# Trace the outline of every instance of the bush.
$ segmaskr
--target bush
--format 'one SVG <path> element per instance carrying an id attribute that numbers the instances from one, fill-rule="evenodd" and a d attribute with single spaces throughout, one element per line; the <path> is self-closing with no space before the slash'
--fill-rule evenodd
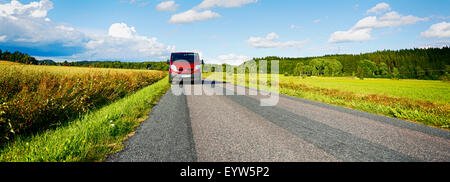
<path id="1" fill-rule="evenodd" d="M 450 80 L 450 74 L 446 73 L 446 74 L 438 78 L 441 80 L 445 82 L 449 82 Z"/>
<path id="2" fill-rule="evenodd" d="M 362 68 L 358 67 L 357 70 L 356 75 L 359 79 L 363 80 L 365 76 L 365 72 Z"/>
<path id="3" fill-rule="evenodd" d="M 393 70 L 391 74 L 391 78 L 394 79 L 398 80 L 399 78 L 399 72 L 397 68 L 393 68 Z"/>

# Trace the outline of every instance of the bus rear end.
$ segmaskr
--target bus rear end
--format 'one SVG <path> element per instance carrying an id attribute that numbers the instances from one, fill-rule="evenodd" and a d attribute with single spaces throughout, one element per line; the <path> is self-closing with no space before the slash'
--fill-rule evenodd
<path id="1" fill-rule="evenodd" d="M 169 61 L 168 59 L 169 69 L 169 81 L 172 83 L 181 83 L 179 82 L 188 83 L 186 82 L 195 83 L 201 83 L 201 79 L 202 67 L 203 61 L 199 59 L 199 55 L 198 53 L 188 52 L 178 52 L 176 53 L 172 53 L 170 59 Z"/>

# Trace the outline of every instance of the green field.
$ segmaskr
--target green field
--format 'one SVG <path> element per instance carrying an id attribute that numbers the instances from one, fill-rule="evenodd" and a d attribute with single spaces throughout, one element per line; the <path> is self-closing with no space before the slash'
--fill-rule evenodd
<path id="1" fill-rule="evenodd" d="M 424 124 L 432 126 L 446 129 L 450 128 L 450 83 L 442 81 L 420 80 L 367 79 L 362 80 L 350 77 L 308 77 L 304 78 L 297 76 L 289 76 L 279 75 L 279 93 L 340 106 L 351 108 L 363 111 Z M 257 79 L 245 79 L 243 74 L 235 75 L 234 83 L 251 87 L 274 91 L 265 85 L 258 85 Z M 203 76 L 211 79 L 223 81 L 223 73 L 210 73 Z M 228 74 L 228 82 L 234 79 L 230 79 L 231 74 Z"/>
<path id="2" fill-rule="evenodd" d="M 436 102 L 444 104 L 450 104 L 450 83 L 448 82 L 429 80 L 416 80 L 406 79 L 402 80 L 382 79 L 373 79 L 367 78 L 363 80 L 351 78 L 352 77 L 309 77 L 305 79 L 302 79 L 298 77 L 288 76 L 288 77 L 279 75 L 282 82 L 292 82 L 305 84 L 310 86 L 330 89 L 334 89 L 361 94 L 368 95 L 373 94 L 382 95 L 400 98 L 407 98 L 419 101 L 425 101 Z"/>

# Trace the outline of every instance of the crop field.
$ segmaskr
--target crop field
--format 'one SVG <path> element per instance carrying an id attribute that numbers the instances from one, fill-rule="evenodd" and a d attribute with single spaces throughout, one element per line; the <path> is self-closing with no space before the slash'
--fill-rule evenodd
<path id="1" fill-rule="evenodd" d="M 167 77 L 151 85 L 145 87 L 128 96 L 117 100 L 112 103 L 95 110 L 53 129 L 28 136 L 19 135 L 12 142 L 8 142 L 4 147 L 0 148 L 0 162 L 69 162 L 92 161 L 103 161 L 108 154 L 114 153 L 120 151 L 124 146 L 123 142 L 134 133 L 135 128 L 148 117 L 148 114 L 161 96 L 171 87 Z"/>
<path id="2" fill-rule="evenodd" d="M 375 79 L 367 78 L 363 80 L 358 79 L 354 79 L 350 77 L 315 77 L 303 79 L 291 76 L 289 77 L 281 76 L 283 82 L 294 83 L 299 83 L 312 86 L 313 87 L 325 88 L 357 93 L 365 95 L 369 95 L 374 94 L 399 98 L 406 98 L 418 101 L 427 101 L 445 104 L 446 103 L 450 103 L 450 83 L 436 80 L 420 80 L 406 79 L 402 80 L 382 79 Z"/>
<path id="3" fill-rule="evenodd" d="M 86 68 L 51 66 L 39 66 L 25 65 L 0 61 L 0 139 L 1 143 L 12 139 L 17 135 L 26 135 L 60 126 L 69 120 L 76 118 L 87 112 L 98 108 L 113 101 L 133 93 L 166 77 L 167 73 L 160 71 L 136 70 L 114 69 Z"/>
<path id="4" fill-rule="evenodd" d="M 349 77 L 299 77 L 279 75 L 279 92 L 283 94 L 326 103 L 355 109 L 363 111 L 411 121 L 446 129 L 450 129 L 450 83 L 442 81 L 418 80 L 366 79 L 362 80 Z M 268 90 L 274 90 L 264 85 L 258 85 L 257 79 L 244 79 L 244 74 L 234 75 L 233 82 L 241 85 Z M 211 79 L 223 81 L 224 73 L 213 73 L 204 75 Z"/>
<path id="5" fill-rule="evenodd" d="M 0 60 L 0 64 L 3 65 L 20 65 L 20 63 L 12 62 L 8 61 L 4 61 Z"/>

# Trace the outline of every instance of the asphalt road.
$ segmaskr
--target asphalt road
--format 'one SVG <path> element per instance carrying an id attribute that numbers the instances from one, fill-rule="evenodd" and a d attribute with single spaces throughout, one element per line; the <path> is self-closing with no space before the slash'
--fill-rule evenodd
<path id="1" fill-rule="evenodd" d="M 142 123 L 134 135 L 125 142 L 125 149 L 119 153 L 108 156 L 107 161 L 186 162 L 191 161 L 210 162 L 246 162 L 289 161 L 293 162 L 314 161 L 450 161 L 450 132 L 414 123 L 302 99 L 281 95 L 276 106 L 261 106 L 260 101 L 265 95 L 250 95 L 251 91 L 257 90 L 228 84 L 217 83 L 211 88 L 207 82 L 203 92 L 199 89 L 203 85 L 187 85 L 181 86 L 175 85 L 160 101 L 153 109 L 148 120 Z M 236 94 L 237 88 L 245 90 L 246 95 Z M 224 90 L 228 91 L 221 95 L 211 93 Z"/>

